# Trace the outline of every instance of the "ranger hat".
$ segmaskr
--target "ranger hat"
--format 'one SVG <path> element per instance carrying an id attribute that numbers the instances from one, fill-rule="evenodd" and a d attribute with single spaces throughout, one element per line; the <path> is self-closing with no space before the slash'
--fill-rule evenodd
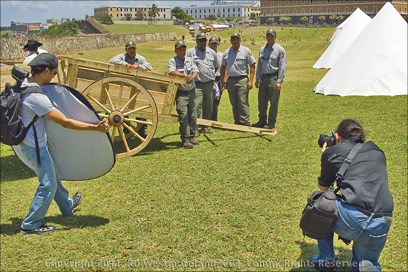
<path id="1" fill-rule="evenodd" d="M 201 33 L 200 33 L 196 36 L 196 40 L 206 39 L 207 38 L 205 34 Z"/>
<path id="2" fill-rule="evenodd" d="M 241 37 L 239 33 L 234 33 L 231 35 L 231 39 L 235 37 L 239 37 L 237 38 L 241 39 Z"/>
<path id="3" fill-rule="evenodd" d="M 268 29 L 267 32 L 267 34 L 270 34 L 276 37 L 276 31 L 273 29 Z"/>
<path id="4" fill-rule="evenodd" d="M 26 51 L 37 51 L 37 48 L 41 46 L 43 44 L 34 40 L 28 40 L 26 45 L 24 46 L 23 50 Z"/>
<path id="5" fill-rule="evenodd" d="M 218 43 L 218 38 L 214 36 L 212 36 L 209 41 L 209 44 L 214 43 Z"/>
<path id="6" fill-rule="evenodd" d="M 175 44 L 175 49 L 179 49 L 178 48 L 183 46 L 186 47 L 185 43 L 181 40 L 178 40 Z"/>
<path id="7" fill-rule="evenodd" d="M 133 47 L 136 48 L 136 43 L 133 41 L 128 41 L 126 44 L 126 49 Z"/>
<path id="8" fill-rule="evenodd" d="M 32 61 L 27 64 L 30 66 L 45 66 L 50 68 L 53 69 L 58 67 L 58 60 L 56 56 L 52 54 L 48 53 L 42 53 L 38 55 L 32 60 Z"/>

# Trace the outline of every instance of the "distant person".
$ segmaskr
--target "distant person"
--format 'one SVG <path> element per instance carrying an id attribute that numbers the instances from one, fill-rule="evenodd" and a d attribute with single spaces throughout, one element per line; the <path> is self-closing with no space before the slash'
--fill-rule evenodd
<path id="1" fill-rule="evenodd" d="M 222 90 L 220 73 L 220 69 L 217 69 L 215 75 L 214 90 L 213 109 L 211 117 L 211 120 L 217 121 L 218 119 L 218 108 L 223 91 Z M 217 55 L 220 64 L 221 64 L 223 55 L 223 53 L 218 51 L 218 44 L 219 46 L 218 39 L 214 36 L 210 38 L 209 43 L 209 47 L 215 51 Z"/>
<path id="2" fill-rule="evenodd" d="M 231 36 L 231 47 L 224 52 L 221 67 L 221 80 L 223 89 L 227 89 L 232 107 L 234 120 L 235 124 L 249 126 L 250 124 L 249 118 L 250 114 L 250 111 L 248 99 L 248 93 L 253 87 L 253 80 L 255 72 L 255 65 L 256 61 L 250 49 L 241 45 L 241 37 L 239 33 L 233 33 Z M 226 71 L 228 75 L 227 83 L 224 81 L 225 75 Z M 248 72 L 248 66 L 250 67 Z M 249 73 L 249 79 L 247 78 Z"/>
<path id="3" fill-rule="evenodd" d="M 53 104 L 45 94 L 37 93 L 22 95 L 22 102 L 19 114 L 24 124 L 27 125 L 32 121 L 35 116 L 40 116 L 29 129 L 23 141 L 18 146 L 26 160 L 30 163 L 32 168 L 38 177 L 39 185 L 36 191 L 28 213 L 21 225 L 21 232 L 23 235 L 30 234 L 41 234 L 54 231 L 56 227 L 44 225 L 42 222 L 47 212 L 52 201 L 56 202 L 63 216 L 69 216 L 73 214 L 74 210 L 82 201 L 82 195 L 79 191 L 71 198 L 69 198 L 68 191 L 63 187 L 59 173 L 49 152 L 47 145 L 47 137 L 45 129 L 45 118 L 46 118 L 68 129 L 81 130 L 91 130 L 105 133 L 110 129 L 105 119 L 96 124 L 90 124 L 67 118 L 59 109 L 55 108 Z M 58 72 L 58 59 L 54 55 L 47 53 L 40 54 L 30 62 L 32 76 L 23 81 L 22 87 L 32 87 L 40 89 L 44 85 L 49 84 L 53 78 Z M 36 142 L 38 142 L 39 149 L 40 163 L 38 163 Z M 59 156 L 64 156 L 64 154 L 56 154 Z"/>
<path id="4" fill-rule="evenodd" d="M 125 46 L 125 49 L 126 53 L 123 53 L 111 58 L 109 62 L 112 64 L 116 64 L 125 66 L 128 68 L 134 69 L 138 69 L 152 71 L 152 67 L 146 60 L 143 56 L 136 54 L 136 43 L 133 41 L 128 41 Z"/>
<path id="5" fill-rule="evenodd" d="M 278 110 L 278 105 L 280 97 L 282 83 L 285 76 L 287 65 L 287 60 L 286 53 L 283 47 L 276 43 L 276 31 L 273 29 L 268 29 L 266 36 L 267 44 L 261 47 L 259 51 L 258 66 L 257 65 L 255 87 L 258 88 L 258 99 L 259 121 L 252 126 L 255 127 L 263 127 L 269 129 L 275 128 Z M 270 107 L 268 116 L 267 117 L 268 102 L 270 102 Z"/>
<path id="6" fill-rule="evenodd" d="M 42 43 L 38 42 L 34 40 L 28 40 L 26 44 L 23 49 L 23 50 L 27 52 L 27 54 L 25 60 L 23 61 L 23 65 L 28 65 L 28 63 L 32 61 L 37 55 L 43 53 L 47 53 L 47 51 L 39 48 L 41 45 L 42 47 Z"/>
<path id="7" fill-rule="evenodd" d="M 195 79 L 198 75 L 198 70 L 193 59 L 186 56 L 186 45 L 181 39 L 175 43 L 175 50 L 176 56 L 168 61 L 168 71 L 169 75 L 180 77 L 185 79 L 185 84 L 179 84 L 176 96 L 176 109 L 179 116 L 180 127 L 179 130 L 182 142 L 182 146 L 187 149 L 191 149 L 200 143 L 194 139 L 196 131 L 197 114 L 195 84 Z"/>
<path id="8" fill-rule="evenodd" d="M 202 118 L 210 121 L 213 111 L 214 89 L 214 82 L 216 77 L 215 73 L 220 67 L 220 63 L 216 52 L 206 46 L 207 39 L 205 34 L 201 33 L 197 35 L 196 42 L 197 46 L 186 51 L 186 56 L 193 59 L 198 70 L 198 75 L 195 80 L 196 90 L 196 96 L 197 118 Z M 206 126 L 197 127 L 196 138 L 200 133 L 211 134 L 214 133 Z"/>

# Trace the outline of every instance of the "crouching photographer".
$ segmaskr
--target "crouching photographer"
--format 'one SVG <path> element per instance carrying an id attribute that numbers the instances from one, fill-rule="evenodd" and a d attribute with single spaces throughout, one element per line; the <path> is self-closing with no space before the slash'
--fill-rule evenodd
<path id="1" fill-rule="evenodd" d="M 318 241 L 319 254 L 312 257 L 312 262 L 318 271 L 336 271 L 337 258 L 333 246 L 334 232 L 344 239 L 353 241 L 351 263 L 353 271 L 382 271 L 378 260 L 387 239 L 387 235 L 391 225 L 393 208 L 393 198 L 389 190 L 385 156 L 382 150 L 371 141 L 365 142 L 365 137 L 362 125 L 351 119 L 346 119 L 341 122 L 332 137 L 321 135 L 318 143 L 322 145 L 321 174 L 317 181 L 320 190 L 326 191 L 335 180 L 336 176 L 352 149 L 359 143 L 363 143 L 337 185 L 338 189 L 337 196 L 338 218 L 328 238 Z"/>

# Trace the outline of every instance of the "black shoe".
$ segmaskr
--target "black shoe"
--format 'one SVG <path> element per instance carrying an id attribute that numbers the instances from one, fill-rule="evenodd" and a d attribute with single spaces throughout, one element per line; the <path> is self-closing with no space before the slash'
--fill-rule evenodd
<path id="1" fill-rule="evenodd" d="M 273 129 L 274 127 L 274 125 L 266 124 L 268 125 L 264 125 L 264 128 L 267 129 Z"/>
<path id="2" fill-rule="evenodd" d="M 81 203 L 82 199 L 83 198 L 81 193 L 80 192 L 76 192 L 78 193 L 74 193 L 76 194 L 72 197 L 73 203 L 72 209 L 74 209 Z"/>
<path id="3" fill-rule="evenodd" d="M 42 225 L 39 227 L 34 229 L 28 230 L 30 229 L 21 229 L 20 233 L 24 234 L 22 235 L 34 234 L 38 234 L 38 235 L 50 232 L 52 232 L 56 229 L 55 228 L 54 226 L 50 226 Z"/>
<path id="4" fill-rule="evenodd" d="M 263 128 L 266 124 L 267 123 L 258 122 L 254 124 L 252 124 L 252 128 L 253 127 Z"/>

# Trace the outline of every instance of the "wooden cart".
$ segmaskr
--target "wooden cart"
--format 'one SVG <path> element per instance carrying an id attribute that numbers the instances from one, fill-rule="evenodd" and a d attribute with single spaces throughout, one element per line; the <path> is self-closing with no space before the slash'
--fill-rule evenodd
<path id="1" fill-rule="evenodd" d="M 155 72 L 127 68 L 123 66 L 76 58 L 62 57 L 60 63 L 60 82 L 83 92 L 84 96 L 89 100 L 102 118 L 106 118 L 112 127 L 110 132 L 113 142 L 122 142 L 124 145 L 114 145 L 117 158 L 131 156 L 139 152 L 146 147 L 153 137 L 159 121 L 178 123 L 178 116 L 171 113 L 175 101 L 178 85 L 184 83 L 184 79 Z M 242 126 L 202 119 L 198 119 L 196 124 L 234 130 L 273 135 L 277 134 L 275 130 Z"/>

